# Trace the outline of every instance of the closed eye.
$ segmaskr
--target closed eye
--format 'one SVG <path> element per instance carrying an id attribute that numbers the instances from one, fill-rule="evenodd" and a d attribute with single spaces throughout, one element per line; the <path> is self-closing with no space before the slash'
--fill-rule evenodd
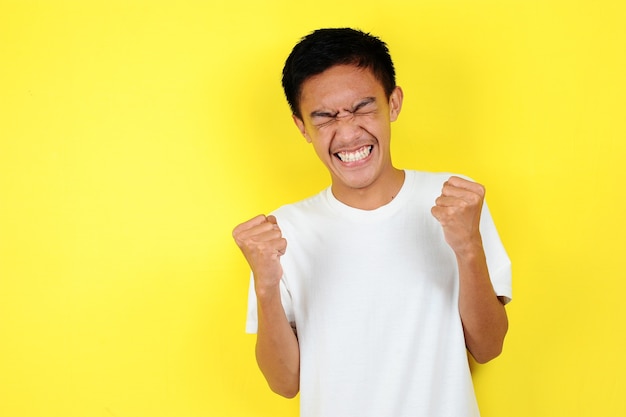
<path id="1" fill-rule="evenodd" d="M 312 122 L 315 127 L 320 128 L 331 124 L 336 121 L 339 114 L 339 112 L 332 112 L 320 110 L 321 111 L 312 111 L 311 116 Z"/>
<path id="2" fill-rule="evenodd" d="M 374 107 L 375 101 L 375 97 L 368 97 L 360 102 L 352 109 L 351 113 L 361 115 L 370 113 L 376 110 L 375 105 Z"/>
<path id="3" fill-rule="evenodd" d="M 359 102 L 350 110 L 344 110 L 349 114 L 340 116 L 340 112 L 316 111 L 311 113 L 312 124 L 319 129 L 330 125 L 339 119 L 351 116 L 360 116 L 369 115 L 376 112 L 377 109 L 375 97 L 367 97 Z"/>
<path id="4" fill-rule="evenodd" d="M 331 124 L 337 120 L 338 113 L 333 114 L 326 112 L 312 112 L 312 124 L 318 128 L 326 126 Z"/>

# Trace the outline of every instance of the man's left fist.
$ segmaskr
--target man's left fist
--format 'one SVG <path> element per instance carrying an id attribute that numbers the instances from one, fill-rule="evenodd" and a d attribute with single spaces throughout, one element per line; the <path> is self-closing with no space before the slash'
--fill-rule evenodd
<path id="1" fill-rule="evenodd" d="M 482 246 L 482 242 L 479 229 L 480 219 L 485 193 L 485 188 L 480 184 L 454 176 L 444 183 L 441 194 L 435 201 L 435 205 L 431 210 L 432 215 L 438 220 L 442 227 L 446 241 L 457 255 L 461 255 L 470 250 L 477 244 Z"/>

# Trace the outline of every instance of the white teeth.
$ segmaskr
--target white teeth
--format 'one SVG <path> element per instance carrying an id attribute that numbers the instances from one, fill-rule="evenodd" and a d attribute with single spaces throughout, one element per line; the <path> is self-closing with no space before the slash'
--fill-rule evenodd
<path id="1" fill-rule="evenodd" d="M 353 152 L 338 152 L 336 155 L 344 162 L 355 162 L 361 160 L 365 158 L 370 154 L 373 147 L 371 146 L 365 146 Z"/>

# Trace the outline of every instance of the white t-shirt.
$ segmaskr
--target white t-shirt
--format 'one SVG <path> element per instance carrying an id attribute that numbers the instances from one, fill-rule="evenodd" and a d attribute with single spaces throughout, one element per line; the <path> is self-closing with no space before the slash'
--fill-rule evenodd
<path id="1" fill-rule="evenodd" d="M 302 417 L 473 417 L 479 415 L 471 378 L 458 306 L 459 282 L 455 255 L 444 239 L 442 228 L 430 211 L 449 175 L 407 171 L 404 184 L 397 196 L 388 204 L 372 211 L 355 209 L 337 201 L 329 188 L 306 200 L 282 207 L 274 213 L 287 243 L 287 253 L 281 258 L 284 274 L 281 284 L 283 308 L 297 331 L 300 348 L 300 396 Z M 487 207 L 483 207 L 480 227 L 491 279 L 497 295 L 511 299 L 511 266 Z M 252 334 L 257 330 L 256 299 L 251 282 L 246 330 Z"/>

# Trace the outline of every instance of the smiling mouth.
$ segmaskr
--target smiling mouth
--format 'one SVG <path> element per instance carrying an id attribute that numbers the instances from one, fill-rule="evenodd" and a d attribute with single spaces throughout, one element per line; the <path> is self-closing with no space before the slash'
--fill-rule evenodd
<path id="1" fill-rule="evenodd" d="M 368 157 L 371 153 L 373 149 L 373 145 L 368 145 L 360 148 L 355 151 L 351 152 L 343 151 L 345 152 L 338 152 L 334 154 L 335 156 L 343 162 L 356 162 L 364 159 Z"/>

